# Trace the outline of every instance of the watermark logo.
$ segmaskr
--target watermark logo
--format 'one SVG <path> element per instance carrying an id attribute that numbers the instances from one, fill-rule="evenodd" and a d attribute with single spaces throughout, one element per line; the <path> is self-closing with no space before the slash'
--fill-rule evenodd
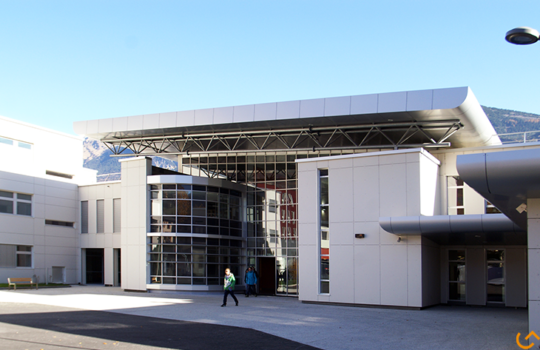
<path id="1" fill-rule="evenodd" d="M 534 346 L 534 343 L 532 343 L 527 346 L 523 345 L 520 343 L 520 339 L 521 333 L 518 333 L 516 337 L 516 342 L 518 346 L 522 349 L 529 349 Z M 525 338 L 525 340 L 527 340 L 532 336 L 533 336 L 538 340 L 540 340 L 540 337 L 533 331 L 531 331 Z"/>

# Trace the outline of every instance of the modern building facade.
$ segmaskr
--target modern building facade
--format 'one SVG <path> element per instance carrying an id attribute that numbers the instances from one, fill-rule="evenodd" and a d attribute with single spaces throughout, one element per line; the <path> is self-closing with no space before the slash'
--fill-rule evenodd
<path id="1" fill-rule="evenodd" d="M 33 277 L 42 282 L 80 283 L 80 267 L 79 184 L 95 181 L 96 171 L 83 168 L 82 151 L 82 139 L 65 134 L 6 118 L 0 116 L 0 206 L 0 278 L 5 284 L 8 277 Z"/>
<path id="2" fill-rule="evenodd" d="M 79 186 L 76 225 L 79 261 L 74 265 L 81 283 L 100 283 L 140 291 L 220 290 L 224 268 L 229 266 L 241 281 L 247 265 L 258 267 L 260 292 L 274 295 L 295 296 L 306 302 L 421 308 L 442 303 L 526 307 L 538 301 L 535 281 L 531 282 L 532 241 L 530 229 L 533 212 L 525 210 L 538 196 L 529 190 L 535 183 L 536 167 L 528 171 L 532 178 L 526 188 L 509 188 L 522 202 L 500 202 L 507 194 L 504 180 L 497 179 L 497 187 L 480 185 L 459 165 L 471 157 L 476 163 L 492 155 L 539 154 L 539 143 L 503 145 L 471 90 L 466 87 L 271 103 L 76 122 L 73 127 L 78 134 L 100 140 L 122 159 L 122 181 Z M 178 174 L 153 167 L 149 156 L 157 155 L 179 161 Z M 501 165 L 500 174 L 514 173 Z M 526 213 L 515 216 L 515 207 Z"/>

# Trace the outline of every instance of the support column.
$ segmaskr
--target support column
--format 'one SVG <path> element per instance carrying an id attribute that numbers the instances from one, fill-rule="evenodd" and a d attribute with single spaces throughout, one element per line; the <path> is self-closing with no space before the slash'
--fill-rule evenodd
<path id="1" fill-rule="evenodd" d="M 121 238 L 121 285 L 124 290 L 146 291 L 147 277 L 146 247 L 149 211 L 147 177 L 152 172 L 152 159 L 144 157 L 139 157 L 121 160 L 122 187 Z"/>
<path id="2" fill-rule="evenodd" d="M 113 272 L 113 248 L 104 248 L 104 285 L 107 286 L 113 286 L 114 284 L 113 277 L 114 279 Z"/>

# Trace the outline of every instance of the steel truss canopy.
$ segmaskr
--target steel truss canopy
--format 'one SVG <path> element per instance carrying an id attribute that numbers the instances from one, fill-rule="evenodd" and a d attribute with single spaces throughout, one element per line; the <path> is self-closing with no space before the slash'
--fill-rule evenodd
<path id="1" fill-rule="evenodd" d="M 149 155 L 171 156 L 193 154 L 236 152 L 292 151 L 314 151 L 356 149 L 393 149 L 417 147 L 433 148 L 448 147 L 471 147 L 500 144 L 499 138 L 469 87 L 456 88 L 362 95 L 271 103 L 197 110 L 75 122 L 73 130 L 80 135 L 102 140 L 116 156 Z"/>

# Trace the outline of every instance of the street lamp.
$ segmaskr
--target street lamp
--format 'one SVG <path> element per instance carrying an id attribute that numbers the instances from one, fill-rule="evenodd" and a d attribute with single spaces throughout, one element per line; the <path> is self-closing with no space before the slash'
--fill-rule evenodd
<path id="1" fill-rule="evenodd" d="M 507 32 L 505 37 L 507 41 L 513 44 L 522 45 L 527 45 L 532 44 L 536 42 L 540 39 L 540 33 L 535 29 L 528 27 L 519 27 L 511 30 Z"/>

